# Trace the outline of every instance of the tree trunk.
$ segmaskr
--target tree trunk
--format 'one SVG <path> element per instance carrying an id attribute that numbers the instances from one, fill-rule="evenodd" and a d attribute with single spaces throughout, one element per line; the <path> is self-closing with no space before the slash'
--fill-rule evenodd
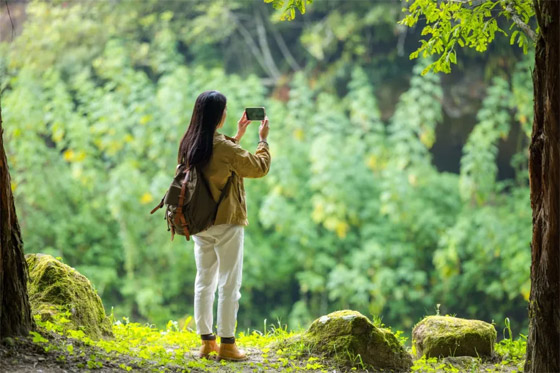
<path id="1" fill-rule="evenodd" d="M 531 207 L 533 211 L 533 234 L 531 246 L 532 255 L 531 272 L 531 289 L 529 305 L 530 322 L 525 372 L 560 372 L 560 221 L 559 217 L 560 203 L 560 72 L 560 1 L 546 0 L 535 0 L 535 9 L 540 31 L 535 54 L 535 68 L 533 73 L 534 93 L 534 121 L 529 156 L 529 170 Z"/>
<path id="2" fill-rule="evenodd" d="M 3 135 L 1 111 L 0 106 L 0 342 L 4 337 L 21 336 L 27 336 L 35 325 L 31 317 L 30 307 L 27 292 L 27 281 L 28 271 L 23 252 L 23 246 L 14 204 L 7 161 L 3 143 Z"/>

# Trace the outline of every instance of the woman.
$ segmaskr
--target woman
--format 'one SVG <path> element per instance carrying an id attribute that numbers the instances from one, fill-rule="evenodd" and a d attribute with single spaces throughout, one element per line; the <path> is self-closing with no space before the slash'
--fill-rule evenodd
<path id="1" fill-rule="evenodd" d="M 199 168 L 207 181 L 214 198 L 217 202 L 224 190 L 224 196 L 218 208 L 214 225 L 207 230 L 193 236 L 197 272 L 195 283 L 194 309 L 197 333 L 201 335 L 202 345 L 200 349 L 200 357 L 206 357 L 213 352 L 217 353 L 219 359 L 236 361 L 246 359 L 245 353 L 238 350 L 234 337 L 242 275 L 244 227 L 248 224 L 243 177 L 257 178 L 267 175 L 270 165 L 270 156 L 267 140 L 269 129 L 267 116 L 261 123 L 259 130 L 260 140 L 254 155 L 242 148 L 239 143 L 251 121 L 247 120 L 245 111 L 238 123 L 237 134 L 233 138 L 220 134 L 217 130 L 223 126 L 227 115 L 226 96 L 216 91 L 207 91 L 200 94 L 197 98 L 189 126 L 181 141 L 178 154 L 178 162 Z M 216 342 L 216 336 L 212 332 L 213 318 L 213 305 L 216 288 L 218 288 L 217 333 L 220 337 L 220 347 Z"/>

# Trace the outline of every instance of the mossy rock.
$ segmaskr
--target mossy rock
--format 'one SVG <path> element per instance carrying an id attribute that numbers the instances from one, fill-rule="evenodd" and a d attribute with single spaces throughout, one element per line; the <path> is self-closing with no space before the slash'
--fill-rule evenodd
<path id="1" fill-rule="evenodd" d="M 106 315 L 102 302 L 89 280 L 73 268 L 57 260 L 53 256 L 42 254 L 26 254 L 26 260 L 29 268 L 28 293 L 33 315 L 40 315 L 43 321 L 52 320 L 55 314 L 69 311 L 69 321 L 63 325 L 65 329 L 83 330 L 86 335 L 93 339 L 97 340 L 103 337 L 113 337 L 110 319 Z"/>
<path id="2" fill-rule="evenodd" d="M 301 339 L 310 352 L 332 358 L 339 364 L 371 370 L 387 370 L 408 371 L 412 365 L 412 359 L 390 330 L 374 326 L 370 320 L 359 312 L 348 310 L 344 310 L 331 313 L 314 321 Z"/>
<path id="3" fill-rule="evenodd" d="M 493 325 L 479 320 L 471 320 L 446 316 L 428 316 L 421 321 L 414 327 L 412 335 L 413 343 L 418 357 L 425 355 L 428 357 L 471 356 L 478 357 L 491 356 L 493 352 L 493 348 L 496 341 L 497 333 Z"/>

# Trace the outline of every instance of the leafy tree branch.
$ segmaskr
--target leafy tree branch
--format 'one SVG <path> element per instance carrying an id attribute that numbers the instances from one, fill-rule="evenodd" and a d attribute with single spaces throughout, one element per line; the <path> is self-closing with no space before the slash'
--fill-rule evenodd
<path id="1" fill-rule="evenodd" d="M 513 0 L 459 1 L 449 0 L 439 2 L 435 0 L 414 0 L 404 11 L 409 13 L 399 22 L 409 27 L 413 27 L 421 21 L 426 21 L 422 31 L 422 35 L 429 35 L 428 39 L 421 40 L 421 46 L 410 55 L 411 59 L 419 57 L 438 56 L 436 60 L 425 68 L 422 74 L 432 71 L 450 73 L 452 64 L 457 64 L 457 47 L 466 47 L 474 49 L 479 52 L 484 52 L 495 38 L 497 32 L 510 37 L 510 44 L 516 43 L 526 53 L 536 39 L 536 32 L 531 29 L 529 24 L 535 13 L 531 0 Z M 510 30 L 516 26 L 519 30 L 513 30 L 510 36 L 506 30 L 501 28 L 498 22 L 501 18 L 512 19 Z"/>

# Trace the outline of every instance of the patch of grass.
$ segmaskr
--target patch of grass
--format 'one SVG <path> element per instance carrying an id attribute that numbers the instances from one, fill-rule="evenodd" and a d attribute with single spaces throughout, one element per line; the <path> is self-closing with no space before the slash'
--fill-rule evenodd
<path id="1" fill-rule="evenodd" d="M 240 332 L 236 340 L 239 346 L 249 352 L 250 358 L 247 362 L 232 362 L 201 359 L 197 356 L 201 337 L 187 327 L 190 320 L 186 321 L 181 329 L 176 321 L 169 321 L 164 329 L 159 329 L 149 324 L 134 323 L 125 317 L 113 322 L 112 328 L 115 338 L 106 340 L 92 340 L 81 330 L 72 330 L 62 327 L 68 315 L 56 314 L 51 321 L 44 321 L 39 317 L 35 318 L 41 332 L 32 332 L 33 342 L 41 346 L 46 352 L 50 351 L 58 353 L 56 359 L 61 365 L 71 358 L 81 357 L 80 362 L 73 362 L 76 367 L 93 370 L 104 368 L 104 362 L 113 357 L 125 357 L 131 360 L 121 359 L 115 365 L 116 370 L 129 371 L 140 369 L 147 371 L 170 372 L 185 372 L 193 370 L 211 372 L 230 372 L 253 371 L 257 372 L 282 371 L 293 372 L 297 371 L 316 372 L 327 371 L 324 362 L 313 356 L 303 358 L 303 351 L 298 351 L 297 344 L 283 350 L 271 347 L 298 335 L 296 331 L 288 331 L 287 326 L 279 323 L 264 331 Z M 66 337 L 53 343 L 45 337 L 52 333 Z"/>
<path id="2" fill-rule="evenodd" d="M 459 369 L 455 368 L 453 365 L 442 362 L 436 358 L 428 358 L 424 355 L 419 359 L 416 360 L 411 368 L 411 372 L 419 372 L 426 373 L 437 372 L 441 372 L 458 373 Z"/>
<path id="3" fill-rule="evenodd" d="M 93 341 L 81 330 L 70 330 L 65 327 L 69 315 L 62 313 L 53 316 L 52 320 L 44 321 L 39 317 L 35 318 L 39 327 L 38 331 L 31 332 L 29 339 L 47 353 L 52 355 L 57 364 L 62 367 L 72 366 L 90 370 L 109 369 L 113 371 L 124 371 L 186 372 L 190 371 L 211 372 L 324 372 L 341 369 L 334 360 L 326 360 L 320 356 L 313 355 L 301 338 L 301 331 L 290 331 L 279 322 L 268 327 L 265 322 L 263 331 L 256 330 L 240 332 L 237 338 L 238 345 L 249 353 L 250 359 L 244 362 L 231 362 L 200 359 L 197 354 L 201 339 L 195 332 L 187 327 L 190 320 L 186 320 L 182 328 L 176 321 L 169 321 L 164 329 L 159 329 L 149 324 L 133 323 L 127 317 L 117 321 L 113 320 L 112 329 L 115 339 Z M 509 319 L 505 320 L 504 339 L 495 345 L 496 357 L 490 360 L 475 359 L 460 367 L 454 361 L 423 357 L 415 361 L 411 369 L 414 372 L 522 372 L 526 347 L 526 337 L 522 334 L 517 340 L 513 339 Z M 362 356 L 357 355 L 351 357 L 355 364 L 353 370 L 363 370 Z M 379 327 L 389 329 L 378 319 L 373 322 Z M 348 351 L 340 350 L 339 354 L 348 354 Z M 403 338 L 398 341 L 403 344 Z"/>
<path id="4" fill-rule="evenodd" d="M 272 325 L 267 329 L 266 320 L 264 324 L 265 331 L 261 332 L 257 330 L 253 330 L 252 332 L 242 332 L 238 333 L 238 337 L 236 339 L 240 345 L 251 347 L 262 348 L 279 343 L 297 335 L 298 331 L 288 331 L 287 325 L 283 325 L 278 321 L 277 325 Z"/>

